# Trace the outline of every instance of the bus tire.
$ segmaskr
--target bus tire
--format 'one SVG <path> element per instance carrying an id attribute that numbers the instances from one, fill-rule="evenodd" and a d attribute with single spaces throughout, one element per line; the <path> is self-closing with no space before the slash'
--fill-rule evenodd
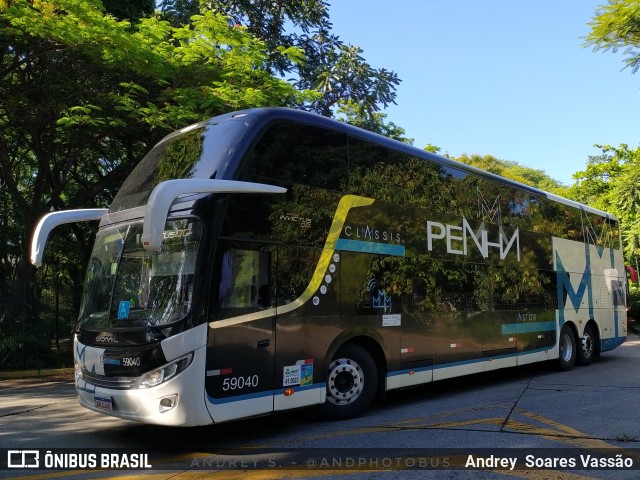
<path id="1" fill-rule="evenodd" d="M 565 324 L 561 329 L 559 341 L 559 352 L 558 365 L 561 371 L 566 371 L 571 370 L 575 364 L 576 360 L 576 342 L 574 332 L 572 328 Z"/>
<path id="2" fill-rule="evenodd" d="M 378 388 L 378 370 L 375 362 L 370 354 L 361 346 L 354 344 L 346 344 L 337 351 L 330 364 L 327 373 L 326 400 L 324 404 L 320 405 L 320 412 L 325 418 L 333 420 L 341 420 L 359 416 L 369 408 L 375 398 Z"/>
<path id="3" fill-rule="evenodd" d="M 577 363 L 584 366 L 589 365 L 593 362 L 596 356 L 596 340 L 593 328 L 589 325 L 587 325 L 584 330 L 583 336 L 581 338 L 577 350 Z"/>

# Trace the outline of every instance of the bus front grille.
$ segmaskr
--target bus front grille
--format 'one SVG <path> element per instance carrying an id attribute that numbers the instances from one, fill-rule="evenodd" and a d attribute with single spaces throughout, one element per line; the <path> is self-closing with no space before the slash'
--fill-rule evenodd
<path id="1" fill-rule="evenodd" d="M 82 375 L 83 380 L 93 385 L 105 388 L 122 390 L 134 388 L 137 382 L 137 377 L 108 377 L 102 376 L 83 370 Z"/>

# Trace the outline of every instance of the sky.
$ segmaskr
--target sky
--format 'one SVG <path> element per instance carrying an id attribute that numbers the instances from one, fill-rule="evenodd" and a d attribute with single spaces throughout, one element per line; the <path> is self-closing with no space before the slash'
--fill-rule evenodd
<path id="1" fill-rule="evenodd" d="M 371 66 L 395 71 L 403 82 L 397 88 L 396 104 L 384 110 L 386 119 L 405 129 L 407 136 L 414 139 L 414 146 L 421 148 L 430 143 L 453 157 L 476 154 L 493 156 L 545 171 L 548 175 L 566 185 L 574 183 L 573 174 L 586 168 L 589 156 L 602 153 L 594 144 L 627 145 L 636 148 L 640 143 L 640 74 L 624 68 L 624 53 L 596 51 L 582 45 L 598 6 L 608 0 L 416 0 L 330 0 L 330 16 L 334 32 L 344 43 L 361 46 L 364 58 Z"/>

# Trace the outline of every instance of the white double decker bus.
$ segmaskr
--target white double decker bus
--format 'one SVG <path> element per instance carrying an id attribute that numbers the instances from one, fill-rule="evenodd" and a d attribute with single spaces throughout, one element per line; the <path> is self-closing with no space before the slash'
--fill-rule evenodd
<path id="1" fill-rule="evenodd" d="M 230 113 L 177 131 L 156 145 L 126 179 L 109 208 L 54 212 L 42 218 L 34 233 L 31 262 L 40 265 L 49 231 L 61 223 L 95 220 L 100 222 L 86 275 L 74 347 L 77 392 L 81 405 L 102 413 L 141 422 L 168 425 L 199 425 L 315 405 L 329 418 L 348 418 L 364 413 L 379 392 L 448 378 L 553 359 L 566 371 L 578 363 L 585 365 L 624 342 L 626 336 L 625 277 L 618 221 L 614 216 L 333 120 L 300 111 L 275 108 Z"/>

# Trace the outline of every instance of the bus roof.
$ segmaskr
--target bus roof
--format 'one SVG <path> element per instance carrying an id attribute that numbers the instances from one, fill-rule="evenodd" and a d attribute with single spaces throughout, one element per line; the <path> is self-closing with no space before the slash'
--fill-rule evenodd
<path id="1" fill-rule="evenodd" d="M 291 121 L 344 131 L 350 135 L 374 142 L 392 149 L 398 150 L 412 155 L 486 178 L 527 191 L 533 194 L 545 197 L 550 200 L 598 215 L 617 220 L 615 215 L 586 205 L 492 173 L 434 153 L 429 152 L 401 142 L 360 128 L 337 120 L 300 110 L 278 107 L 245 110 L 226 114 L 234 118 L 244 117 L 245 120 L 251 122 L 250 118 L 255 118 L 256 123 L 270 123 L 280 121 Z M 226 115 L 215 118 L 221 121 Z"/>
<path id="2" fill-rule="evenodd" d="M 613 220 L 618 220 L 615 215 L 507 178 L 483 170 L 443 156 L 432 153 L 337 120 L 301 110 L 279 107 L 249 109 L 232 112 L 218 116 L 174 132 L 163 139 L 161 143 L 180 133 L 192 128 L 208 124 L 216 124 L 233 120 L 242 120 L 246 125 L 248 130 L 253 130 L 259 134 L 270 125 L 281 122 L 291 122 L 305 124 L 340 131 L 346 134 L 365 140 L 417 157 L 455 169 L 472 174 L 540 196 L 561 204 Z"/>

